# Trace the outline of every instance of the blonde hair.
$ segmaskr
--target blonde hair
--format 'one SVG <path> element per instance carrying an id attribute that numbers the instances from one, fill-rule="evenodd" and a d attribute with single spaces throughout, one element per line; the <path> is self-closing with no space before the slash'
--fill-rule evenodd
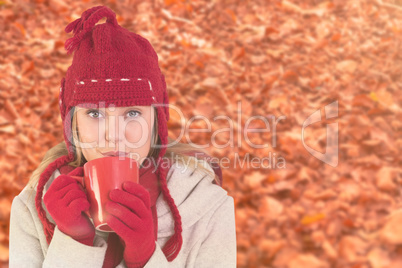
<path id="1" fill-rule="evenodd" d="M 206 150 L 193 147 L 192 145 L 179 142 L 167 148 L 164 158 L 168 158 L 175 162 L 179 159 L 191 167 L 197 166 L 198 168 L 214 177 L 215 182 L 219 185 L 219 177 L 203 166 L 198 164 L 196 159 L 185 154 L 191 151 L 196 151 L 202 153 L 209 154 Z M 51 163 L 61 156 L 68 155 L 67 147 L 65 141 L 63 141 L 48 150 L 40 164 L 33 172 L 27 185 L 33 188 L 37 185 L 41 174 L 47 167 Z M 153 135 L 152 133 L 151 148 L 148 157 L 153 157 L 156 159 L 159 153 L 159 149 L 155 149 L 153 145 L 160 145 L 161 143 L 158 134 L 158 126 L 157 113 L 155 113 L 154 120 Z M 86 163 L 86 160 L 82 153 L 81 148 L 74 146 L 74 161 L 68 163 L 69 166 L 78 167 Z M 78 136 L 77 113 L 73 106 L 72 125 L 73 140 L 78 142 Z M 174 140 L 168 137 L 168 144 L 172 143 Z M 78 144 L 75 141 L 74 144 Z"/>

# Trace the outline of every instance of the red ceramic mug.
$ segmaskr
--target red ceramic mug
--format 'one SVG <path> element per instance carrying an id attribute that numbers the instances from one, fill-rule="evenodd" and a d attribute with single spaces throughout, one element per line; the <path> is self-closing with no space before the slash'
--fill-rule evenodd
<path id="1" fill-rule="evenodd" d="M 105 207 L 106 202 L 110 200 L 109 195 L 110 190 L 117 189 L 122 189 L 122 183 L 126 181 L 132 181 L 138 183 L 139 179 L 139 169 L 138 162 L 132 158 L 115 156 L 117 157 L 105 157 L 92 160 L 84 164 L 84 177 L 76 176 L 71 176 L 79 182 L 87 193 L 88 199 L 91 205 L 89 211 L 85 212 L 93 221 L 95 228 L 100 231 L 107 232 L 113 232 L 113 230 L 109 227 L 105 221 L 106 214 Z"/>

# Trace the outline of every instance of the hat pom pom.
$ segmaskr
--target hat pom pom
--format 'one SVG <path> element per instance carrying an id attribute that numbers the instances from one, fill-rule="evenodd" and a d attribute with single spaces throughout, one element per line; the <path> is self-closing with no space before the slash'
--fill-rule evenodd
<path id="1" fill-rule="evenodd" d="M 65 48 L 70 55 L 78 46 L 80 42 L 86 33 L 90 31 L 98 21 L 104 17 L 107 17 L 107 22 L 114 25 L 118 25 L 116 18 L 116 14 L 109 8 L 105 6 L 97 6 L 87 10 L 82 14 L 81 18 L 77 19 L 66 26 L 65 31 L 68 33 L 73 31 L 74 36 L 68 39 L 65 43 Z"/>
<path id="2" fill-rule="evenodd" d="M 81 38 L 74 37 L 69 39 L 65 42 L 65 49 L 67 50 L 67 54 L 71 54 L 78 46 L 79 42 L 80 42 Z"/>
<path id="3" fill-rule="evenodd" d="M 74 34 L 75 33 L 78 31 L 78 28 L 82 27 L 82 18 L 79 18 L 77 19 L 66 26 L 65 31 L 66 33 L 70 33 L 72 30 Z"/>
<path id="4" fill-rule="evenodd" d="M 81 18 L 79 18 L 67 25 L 65 29 L 65 32 L 68 33 L 72 31 L 73 31 L 74 35 L 78 34 L 83 28 L 83 24 L 90 16 L 92 14 L 103 7 L 104 6 L 96 6 L 94 7 L 89 9 L 82 13 Z"/>

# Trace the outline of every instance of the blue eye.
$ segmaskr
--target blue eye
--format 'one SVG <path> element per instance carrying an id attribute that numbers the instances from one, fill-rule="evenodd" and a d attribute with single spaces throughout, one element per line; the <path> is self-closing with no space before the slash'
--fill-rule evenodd
<path id="1" fill-rule="evenodd" d="M 91 110 L 87 111 L 87 114 L 94 118 L 99 118 L 99 116 L 100 114 L 98 110 Z M 91 116 L 91 114 L 98 114 L 98 116 Z"/>
<path id="2" fill-rule="evenodd" d="M 137 114 L 139 117 L 141 114 L 141 112 L 134 110 L 132 110 L 128 112 L 128 114 L 132 113 L 132 112 Z M 138 117 L 136 116 L 131 116 L 134 117 Z"/>

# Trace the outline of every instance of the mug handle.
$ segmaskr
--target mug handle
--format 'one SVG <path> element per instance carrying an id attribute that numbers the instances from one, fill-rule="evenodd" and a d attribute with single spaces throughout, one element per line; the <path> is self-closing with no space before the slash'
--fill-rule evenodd
<path id="1" fill-rule="evenodd" d="M 85 184 L 84 181 L 84 177 L 78 176 L 69 176 L 76 180 L 85 192 L 86 192 Z M 88 210 L 87 210 L 83 212 L 89 217 L 90 219 L 91 217 L 91 216 Z"/>

